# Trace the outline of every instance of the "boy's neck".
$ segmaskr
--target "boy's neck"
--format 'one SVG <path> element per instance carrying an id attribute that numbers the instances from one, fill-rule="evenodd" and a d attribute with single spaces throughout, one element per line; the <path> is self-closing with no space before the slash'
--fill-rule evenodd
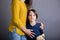
<path id="1" fill-rule="evenodd" d="M 33 27 L 36 23 L 37 22 L 30 22 L 30 23 Z"/>

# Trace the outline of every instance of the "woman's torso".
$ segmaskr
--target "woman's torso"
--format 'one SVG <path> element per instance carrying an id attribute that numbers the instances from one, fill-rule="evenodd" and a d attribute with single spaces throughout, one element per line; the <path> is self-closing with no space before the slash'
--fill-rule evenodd
<path id="1" fill-rule="evenodd" d="M 24 35 L 24 33 L 18 28 L 16 26 L 13 22 L 15 14 L 14 16 L 14 12 L 15 12 L 13 8 L 14 8 L 14 3 L 18 3 L 16 4 L 19 5 L 18 10 L 16 11 L 21 11 L 19 13 L 19 17 L 24 26 L 26 26 L 26 22 L 27 10 L 26 4 L 22 2 L 19 0 L 14 0 L 16 1 L 13 0 L 11 6 L 12 13 L 12 17 L 9 29 L 9 31 L 13 32 L 14 28 L 16 27 L 16 30 L 17 34 Z"/>

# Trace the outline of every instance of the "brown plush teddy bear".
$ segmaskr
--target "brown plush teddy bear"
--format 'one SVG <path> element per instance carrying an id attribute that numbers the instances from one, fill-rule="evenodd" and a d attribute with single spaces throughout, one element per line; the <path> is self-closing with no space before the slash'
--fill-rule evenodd
<path id="1" fill-rule="evenodd" d="M 41 34 L 43 35 L 39 35 L 36 39 L 37 40 L 45 40 L 45 34 Z"/>

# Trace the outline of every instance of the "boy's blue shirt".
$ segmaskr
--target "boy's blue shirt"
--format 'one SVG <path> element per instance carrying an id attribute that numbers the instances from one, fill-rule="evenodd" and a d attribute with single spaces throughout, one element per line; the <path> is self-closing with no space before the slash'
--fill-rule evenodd
<path id="1" fill-rule="evenodd" d="M 37 35 L 38 36 L 42 34 L 43 34 L 43 30 L 40 28 L 41 24 L 39 23 L 37 23 L 33 26 L 28 23 L 26 26 L 28 30 L 29 29 L 34 30 L 32 31 L 36 34 L 34 35 L 35 37 L 33 38 L 31 38 L 27 36 L 27 39 L 30 40 L 36 40 Z"/>

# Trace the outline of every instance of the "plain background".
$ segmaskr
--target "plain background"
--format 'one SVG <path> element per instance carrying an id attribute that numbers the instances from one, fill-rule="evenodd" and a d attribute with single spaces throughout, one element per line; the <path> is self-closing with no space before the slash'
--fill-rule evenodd
<path id="1" fill-rule="evenodd" d="M 46 36 L 46 40 L 60 40 L 60 0 L 33 0 L 33 8 L 36 9 L 37 12 L 39 17 L 38 20 L 38 22 L 42 21 L 44 24 L 44 28 L 45 26 L 44 32 Z M 0 0 L 0 40 L 8 40 L 8 30 L 9 24 L 11 20 L 11 9 L 10 11 L 11 0 Z"/>

